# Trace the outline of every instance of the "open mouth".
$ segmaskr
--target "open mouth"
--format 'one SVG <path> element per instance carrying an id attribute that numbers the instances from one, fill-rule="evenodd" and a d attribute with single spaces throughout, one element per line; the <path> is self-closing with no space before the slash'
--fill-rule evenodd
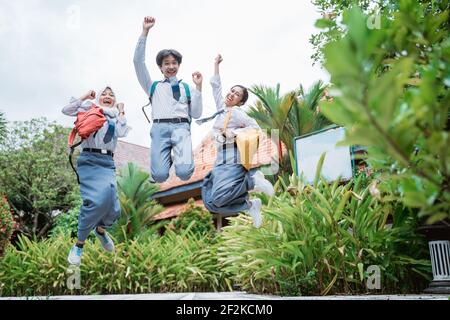
<path id="1" fill-rule="evenodd" d="M 112 101 L 108 99 L 104 99 L 103 102 L 104 105 L 111 105 L 112 103 Z"/>

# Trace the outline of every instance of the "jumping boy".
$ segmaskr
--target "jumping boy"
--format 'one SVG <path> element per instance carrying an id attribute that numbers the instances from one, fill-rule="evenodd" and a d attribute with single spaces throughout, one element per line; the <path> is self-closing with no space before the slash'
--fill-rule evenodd
<path id="1" fill-rule="evenodd" d="M 138 41 L 134 57 L 134 64 L 137 77 L 141 86 L 149 97 L 152 105 L 152 119 L 153 123 L 150 134 L 151 138 L 151 174 L 154 181 L 160 183 L 166 181 L 169 176 L 170 167 L 174 164 L 176 175 L 182 180 L 187 180 L 192 176 L 194 169 L 190 128 L 191 118 L 200 118 L 202 113 L 202 75 L 198 72 L 193 72 L 192 77 L 195 87 L 190 87 L 176 78 L 183 57 L 178 51 L 171 49 L 162 50 L 157 54 L 156 61 L 165 79 L 161 81 L 152 81 L 145 64 L 145 52 L 146 42 L 149 31 L 155 24 L 155 19 L 151 17 L 145 17 L 141 36 Z M 173 160 L 171 155 L 173 150 Z"/>

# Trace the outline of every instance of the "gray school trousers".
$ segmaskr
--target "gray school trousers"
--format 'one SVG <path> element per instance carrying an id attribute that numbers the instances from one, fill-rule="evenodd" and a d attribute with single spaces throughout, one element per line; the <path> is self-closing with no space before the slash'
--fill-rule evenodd
<path id="1" fill-rule="evenodd" d="M 156 182 L 161 183 L 167 180 L 169 176 L 169 171 L 173 163 L 176 175 L 182 180 L 188 180 L 192 175 L 194 171 L 194 163 L 193 159 L 191 135 L 189 123 L 153 123 L 150 133 L 151 139 L 151 173 L 152 177 Z M 172 151 L 173 153 L 173 160 L 172 157 Z"/>

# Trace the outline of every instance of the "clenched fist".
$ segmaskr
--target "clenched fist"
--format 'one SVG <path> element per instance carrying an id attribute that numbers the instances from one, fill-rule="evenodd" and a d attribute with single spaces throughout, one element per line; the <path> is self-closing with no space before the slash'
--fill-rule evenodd
<path id="1" fill-rule="evenodd" d="M 222 54 L 218 54 L 216 58 L 215 59 L 215 64 L 218 65 L 223 61 L 223 59 L 221 55 Z"/>
<path id="2" fill-rule="evenodd" d="M 124 111 L 124 103 L 119 103 L 118 102 L 117 107 L 120 113 L 123 113 Z"/>
<path id="3" fill-rule="evenodd" d="M 146 16 L 144 19 L 143 26 L 143 30 L 147 31 L 148 32 L 155 24 L 155 18 L 150 16 Z"/>
<path id="4" fill-rule="evenodd" d="M 80 100 L 83 101 L 90 99 L 95 99 L 96 95 L 95 91 L 91 90 L 89 90 L 86 94 L 80 97 Z"/>
<path id="5" fill-rule="evenodd" d="M 192 76 L 193 81 L 197 86 L 201 86 L 203 79 L 203 77 L 201 73 L 197 71 L 193 73 Z"/>

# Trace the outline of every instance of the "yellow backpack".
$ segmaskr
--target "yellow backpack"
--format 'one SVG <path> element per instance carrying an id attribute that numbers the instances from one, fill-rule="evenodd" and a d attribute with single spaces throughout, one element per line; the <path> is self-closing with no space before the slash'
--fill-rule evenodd
<path id="1" fill-rule="evenodd" d="M 251 168 L 252 164 L 252 160 L 255 154 L 257 153 L 259 145 L 259 139 L 260 131 L 257 129 L 250 129 L 241 132 L 237 134 L 236 138 L 236 142 L 238 150 L 240 156 L 241 164 L 247 171 Z M 232 111 L 230 110 L 224 122 L 224 131 L 226 131 L 229 122 L 231 118 Z"/>
<path id="2" fill-rule="evenodd" d="M 258 151 L 260 135 L 259 130 L 255 129 L 250 129 L 244 131 L 237 134 L 236 141 L 238 149 L 240 156 L 242 166 L 247 170 L 251 170 L 250 169 L 252 165 L 252 160 L 254 156 Z"/>

